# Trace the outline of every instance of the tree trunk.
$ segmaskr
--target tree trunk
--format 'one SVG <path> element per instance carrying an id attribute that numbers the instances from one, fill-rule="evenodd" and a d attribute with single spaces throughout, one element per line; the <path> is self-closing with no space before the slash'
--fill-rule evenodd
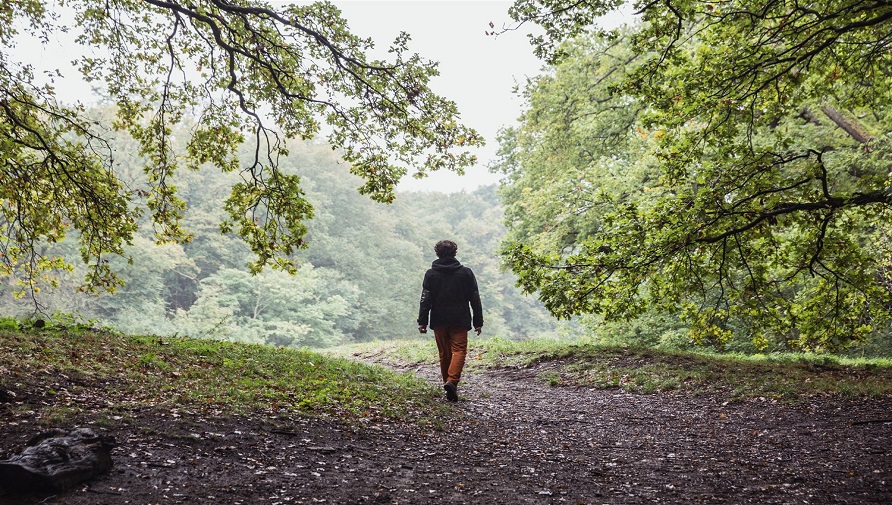
<path id="1" fill-rule="evenodd" d="M 875 138 L 867 132 L 866 129 L 855 120 L 845 116 L 839 111 L 829 106 L 824 106 L 821 110 L 835 123 L 857 141 L 862 144 L 866 143 Z"/>
<path id="2" fill-rule="evenodd" d="M 22 453 L 0 463 L 0 486 L 4 491 L 23 493 L 41 493 L 65 490 L 108 471 L 113 466 L 110 453 L 115 444 L 113 438 L 101 436 L 87 428 L 78 428 L 69 432 L 59 429 L 39 434 L 30 440 Z"/>

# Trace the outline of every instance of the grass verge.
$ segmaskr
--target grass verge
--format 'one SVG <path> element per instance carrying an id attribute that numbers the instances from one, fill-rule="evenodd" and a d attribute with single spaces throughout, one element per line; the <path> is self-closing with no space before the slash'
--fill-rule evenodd
<path id="1" fill-rule="evenodd" d="M 682 352 L 648 348 L 611 346 L 587 342 L 565 342 L 550 340 L 515 342 L 504 339 L 471 339 L 467 361 L 469 369 L 532 368 L 541 382 L 554 386 L 562 385 L 624 390 L 639 393 L 675 392 L 689 394 L 719 394 L 733 399 L 768 398 L 791 402 L 821 395 L 855 398 L 892 395 L 892 359 L 849 359 L 830 355 L 796 354 L 748 355 Z M 431 338 L 391 342 L 377 342 L 338 348 L 339 356 L 359 356 L 386 362 L 407 363 L 436 362 L 436 347 Z"/>
<path id="2" fill-rule="evenodd" d="M 106 331 L 72 327 L 49 327 L 39 330 L 18 330 L 7 324 L 0 328 L 0 394 L 11 414 L 30 415 L 46 426 L 81 417 L 123 419 L 130 412 L 147 408 L 180 408 L 222 415 L 297 415 L 338 419 L 349 423 L 385 419 L 434 424 L 441 408 L 438 388 L 412 375 L 302 350 L 194 339 L 125 336 Z"/>

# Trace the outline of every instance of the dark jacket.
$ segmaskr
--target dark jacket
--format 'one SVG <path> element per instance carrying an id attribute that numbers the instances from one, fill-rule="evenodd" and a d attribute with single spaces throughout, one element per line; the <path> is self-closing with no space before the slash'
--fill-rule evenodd
<path id="1" fill-rule="evenodd" d="M 451 326 L 458 327 L 482 327 L 483 323 L 482 307 L 476 279 L 471 269 L 463 266 L 453 257 L 436 259 L 424 276 L 418 321 L 418 325 L 426 325 L 432 328 Z"/>

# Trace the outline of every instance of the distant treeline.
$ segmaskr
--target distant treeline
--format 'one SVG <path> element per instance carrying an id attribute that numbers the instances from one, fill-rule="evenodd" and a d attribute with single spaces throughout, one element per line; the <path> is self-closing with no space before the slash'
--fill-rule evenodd
<path id="1" fill-rule="evenodd" d="M 62 255 L 74 264 L 74 271 L 59 274 L 57 287 L 44 286 L 36 296 L 45 314 L 66 314 L 132 333 L 219 338 L 284 346 L 328 346 L 342 343 L 397 338 L 414 334 L 422 275 L 435 257 L 431 248 L 438 239 L 451 239 L 459 243 L 459 259 L 477 273 L 484 302 L 487 335 L 521 339 L 557 332 L 557 324 L 534 297 L 524 296 L 515 288 L 513 276 L 500 270 L 497 249 L 505 233 L 502 210 L 494 186 L 467 193 L 401 193 L 393 205 L 379 204 L 356 192 L 361 183 L 326 145 L 296 144 L 281 165 L 287 173 L 298 174 L 308 199 L 315 205 L 314 218 L 308 222 L 308 248 L 297 253 L 300 266 L 296 277 L 270 268 L 252 276 L 246 264 L 254 259 L 250 250 L 237 236 L 219 233 L 219 224 L 224 218 L 223 203 L 238 173 L 221 173 L 217 170 L 181 171 L 175 184 L 188 206 L 182 225 L 195 236 L 189 243 L 156 245 L 147 217 L 128 252 L 133 258 L 108 258 L 127 284 L 119 292 L 91 295 L 77 291 L 85 275 L 71 236 L 56 244 L 46 244 L 49 255 Z M 35 302 L 29 298 L 14 298 L 15 285 L 4 281 L 0 301 L 1 313 L 23 317 L 34 316 Z M 141 164 L 125 140 L 116 145 L 120 179 L 136 187 Z"/>

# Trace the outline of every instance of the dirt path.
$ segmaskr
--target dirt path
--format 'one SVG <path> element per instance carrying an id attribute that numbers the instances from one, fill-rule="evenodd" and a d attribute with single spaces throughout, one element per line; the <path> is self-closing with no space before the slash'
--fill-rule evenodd
<path id="1" fill-rule="evenodd" d="M 532 380 L 538 370 L 517 370 L 468 375 L 460 390 L 462 400 L 455 405 L 464 420 L 442 425 L 442 431 L 399 425 L 373 425 L 357 430 L 326 422 L 303 419 L 279 420 L 276 425 L 247 418 L 208 419 L 190 412 L 139 414 L 128 427 L 113 432 L 121 445 L 114 451 L 115 469 L 103 478 L 70 493 L 21 499 L 0 496 L 0 503 L 116 504 L 183 503 L 279 504 L 298 503 L 572 503 L 892 503 L 892 423 L 864 422 L 892 417 L 892 399 L 843 403 L 824 402 L 793 408 L 762 401 L 726 404 L 722 399 L 638 394 L 547 386 Z M 20 445 L 34 430 L 0 425 L 0 443 Z M 434 381 L 434 369 L 424 366 L 416 371 Z"/>

